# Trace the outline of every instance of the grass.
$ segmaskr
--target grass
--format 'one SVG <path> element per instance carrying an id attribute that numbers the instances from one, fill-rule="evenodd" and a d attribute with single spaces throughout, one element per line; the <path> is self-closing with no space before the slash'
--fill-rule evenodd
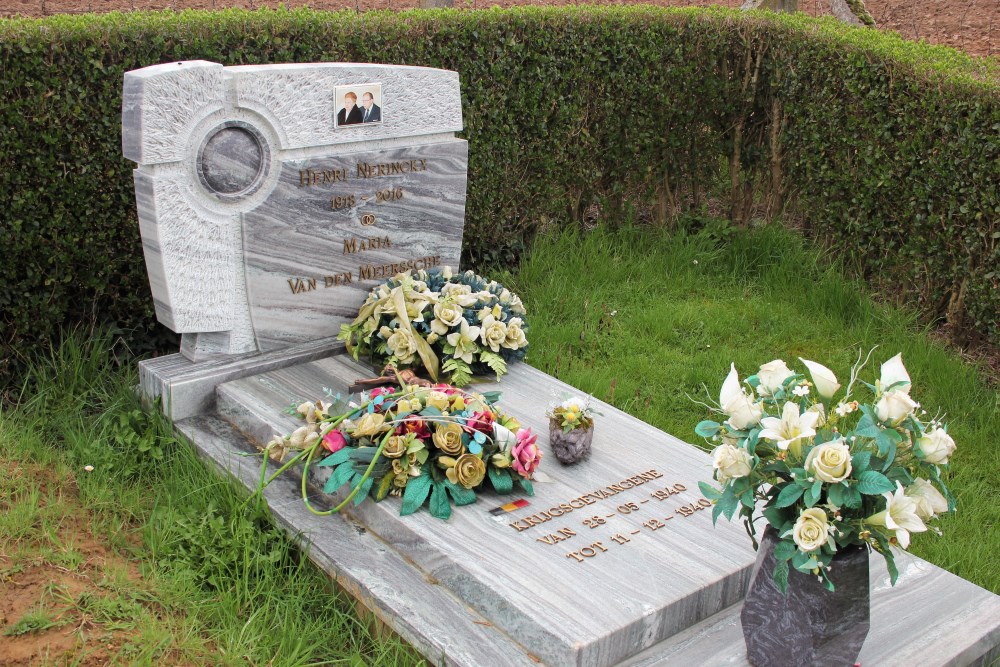
<path id="1" fill-rule="evenodd" d="M 695 400 L 715 399 L 732 361 L 744 378 L 775 357 L 794 363 L 799 356 L 822 362 L 844 378 L 859 352 L 878 345 L 870 373 L 878 374 L 877 364 L 900 351 L 912 376 L 915 398 L 929 409 L 943 410 L 959 448 L 953 459 L 949 486 L 958 498 L 958 513 L 936 523 L 945 534 L 941 540 L 928 533 L 917 536 L 912 552 L 985 588 L 1000 593 L 1000 572 L 992 561 L 1000 546 L 1000 511 L 996 502 L 1000 451 L 995 445 L 1000 428 L 1000 393 L 986 381 L 984 372 L 965 362 L 918 327 L 913 313 L 877 304 L 861 283 L 850 281 L 818 251 L 806 248 L 796 235 L 774 226 L 737 234 L 718 223 L 697 233 L 682 232 L 671 237 L 650 229 L 598 230 L 585 236 L 569 233 L 537 240 L 530 258 L 516 275 L 505 277 L 522 296 L 531 318 L 529 363 L 654 425 L 694 444 L 701 440 L 692 432 L 695 424 L 709 415 Z"/>
<path id="2" fill-rule="evenodd" d="M 76 659 L 89 654 L 93 637 L 104 637 L 115 647 L 107 662 L 120 664 L 269 665 L 411 665 L 423 661 L 398 638 L 383 631 L 301 554 L 261 507 L 243 505 L 247 494 L 207 468 L 189 447 L 174 438 L 165 420 L 143 413 L 133 392 L 136 380 L 133 370 L 111 367 L 111 338 L 72 336 L 46 360 L 35 361 L 19 405 L 0 412 L 0 527 L 0 582 L 17 582 L 35 571 L 71 573 L 70 584 L 44 592 L 37 604 L 0 630 L 19 637 L 66 625 L 77 629 Z M 121 556 L 97 567 L 79 543 L 97 541 Z"/>
<path id="3" fill-rule="evenodd" d="M 246 493 L 208 469 L 192 450 L 175 439 L 166 423 L 141 411 L 134 396 L 135 372 L 113 366 L 110 337 L 76 335 L 33 366 L 19 403 L 0 412 L 0 584 L 17 580 L 43 564 L 91 582 L 85 591 L 55 585 L 1 631 L 23 637 L 46 632 L 47 624 L 76 628 L 81 635 L 122 636 L 108 662 L 128 664 L 417 665 L 421 658 L 395 638 L 385 635 L 298 552 L 261 507 L 245 506 Z M 694 426 L 706 413 L 693 399 L 716 395 L 731 361 L 746 375 L 774 357 L 818 359 L 842 375 L 860 350 L 879 344 L 879 361 L 901 351 L 913 379 L 915 396 L 927 406 L 941 406 L 959 445 L 949 485 L 959 498 L 958 514 L 939 522 L 945 538 L 918 535 L 913 552 L 994 592 L 1000 592 L 1000 573 L 991 563 L 999 544 L 996 481 L 1000 452 L 993 444 L 1000 429 L 1000 395 L 979 372 L 919 330 L 911 313 L 875 304 L 861 284 L 845 280 L 835 266 L 787 232 L 773 227 L 735 234 L 721 223 L 705 230 L 673 234 L 637 229 L 551 236 L 537 240 L 531 257 L 516 274 L 497 276 L 520 292 L 531 314 L 531 364 L 692 443 Z M 86 540 L 97 540 L 122 557 L 96 567 L 87 554 Z"/>

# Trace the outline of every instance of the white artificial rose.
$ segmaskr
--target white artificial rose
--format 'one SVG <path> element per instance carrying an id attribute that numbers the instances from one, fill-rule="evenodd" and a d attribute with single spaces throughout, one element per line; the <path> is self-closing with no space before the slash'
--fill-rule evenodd
<path id="1" fill-rule="evenodd" d="M 488 347 L 495 353 L 499 352 L 501 344 L 505 342 L 507 334 L 507 327 L 503 322 L 498 320 L 491 314 L 486 317 L 482 322 L 480 339 L 484 345 Z"/>
<path id="2" fill-rule="evenodd" d="M 917 440 L 920 450 L 923 455 L 923 459 L 929 463 L 936 464 L 947 464 L 949 458 L 956 448 L 956 444 L 947 432 L 940 428 L 936 428 Z"/>
<path id="3" fill-rule="evenodd" d="M 823 509 L 815 507 L 803 510 L 793 527 L 793 540 L 802 552 L 809 552 L 820 548 L 827 542 L 829 534 L 829 526 L 827 516 Z"/>
<path id="4" fill-rule="evenodd" d="M 921 519 L 926 520 L 930 519 L 937 515 L 948 511 L 948 503 L 944 496 L 928 481 L 918 478 L 909 486 L 905 490 L 905 495 L 916 501 L 916 513 Z"/>
<path id="5" fill-rule="evenodd" d="M 760 382 L 757 388 L 758 393 L 764 396 L 771 396 L 781 389 L 783 381 L 795 374 L 786 364 L 783 360 L 776 359 L 760 367 L 757 376 Z"/>
<path id="6" fill-rule="evenodd" d="M 461 322 L 463 318 L 463 309 L 459 304 L 451 302 L 439 302 L 434 306 L 433 310 L 435 318 L 431 323 L 431 327 L 432 331 L 440 336 L 446 334 L 451 327 L 458 326 Z"/>
<path id="7" fill-rule="evenodd" d="M 846 479 L 852 471 L 852 465 L 851 454 L 845 440 L 843 438 L 815 446 L 809 453 L 805 462 L 805 468 L 822 481 L 832 483 L 838 483 Z"/>
<path id="8" fill-rule="evenodd" d="M 752 467 L 752 458 L 747 450 L 727 444 L 723 444 L 715 448 L 712 454 L 713 458 L 713 468 L 718 472 L 717 479 L 723 485 L 730 480 L 748 476 Z"/>
<path id="9" fill-rule="evenodd" d="M 388 348 L 401 364 L 406 364 L 412 361 L 417 351 L 417 345 L 411 333 L 403 329 L 398 329 L 388 337 L 386 343 Z"/>
<path id="10" fill-rule="evenodd" d="M 882 364 L 879 385 L 881 391 L 885 391 L 892 385 L 900 382 L 904 383 L 893 389 L 893 391 L 898 391 L 908 395 L 910 391 L 910 377 L 902 361 L 901 353 L 896 355 L 889 360 Z"/>
<path id="11" fill-rule="evenodd" d="M 734 364 L 731 364 L 731 370 L 723 384 L 720 394 L 720 404 L 722 411 L 728 415 L 728 422 L 735 429 L 742 430 L 760 422 L 763 410 L 760 404 L 752 402 L 749 397 L 745 394 L 740 386 L 738 375 Z"/>
<path id="12" fill-rule="evenodd" d="M 289 443 L 293 448 L 300 449 L 304 449 L 313 445 L 320 437 L 316 429 L 315 425 L 303 426 L 295 430 L 288 438 Z"/>
<path id="13" fill-rule="evenodd" d="M 522 319 L 514 317 L 510 319 L 507 325 L 507 331 L 505 339 L 503 343 L 503 347 L 510 349 L 516 350 L 526 346 L 527 344 L 526 336 L 523 331 L 522 326 Z"/>
<path id="14" fill-rule="evenodd" d="M 806 366 L 810 373 L 814 385 L 819 395 L 829 400 L 841 386 L 833 372 L 828 368 L 823 365 L 800 357 L 800 361 Z"/>
<path id="15" fill-rule="evenodd" d="M 876 413 L 879 419 L 884 422 L 897 423 L 911 414 L 917 406 L 917 403 L 910 398 L 904 391 L 896 390 L 892 390 L 883 395 L 876 404 Z"/>

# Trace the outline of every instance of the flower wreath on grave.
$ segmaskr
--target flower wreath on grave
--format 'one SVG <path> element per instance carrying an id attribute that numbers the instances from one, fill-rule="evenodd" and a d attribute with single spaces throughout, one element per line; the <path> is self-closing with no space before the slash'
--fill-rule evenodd
<path id="1" fill-rule="evenodd" d="M 713 521 L 722 515 L 731 520 L 738 509 L 752 538 L 758 502 L 764 503 L 761 513 L 776 535 L 774 581 L 783 592 L 789 582 L 789 565 L 802 573 L 819 577 L 827 589 L 834 590 L 829 569 L 835 554 L 860 544 L 884 555 L 894 585 L 898 575 L 892 548 L 908 549 L 912 533 L 925 532 L 935 516 L 954 511 L 955 501 L 942 480 L 956 446 L 940 415 L 929 416 L 911 396 L 911 381 L 899 354 L 882 364 L 880 378 L 872 385 L 858 378 L 868 359 L 853 364 L 845 394 L 835 398 L 841 386 L 833 372 L 822 364 L 802 359 L 812 379 L 791 369 L 780 359 L 768 363 L 747 380 L 749 394 L 742 388 L 734 365 L 721 388 L 719 410 L 725 417 L 722 423 L 708 420 L 698 423 L 695 433 L 719 444 L 713 451 L 713 468 L 721 490 L 700 481 L 701 492 L 714 503 Z M 852 393 L 859 380 L 871 394 L 860 401 Z"/>
<path id="2" fill-rule="evenodd" d="M 420 270 L 400 274 L 373 289 L 353 322 L 342 326 L 337 340 L 344 340 L 355 359 L 364 354 L 379 368 L 390 363 L 395 369 L 423 368 L 435 383 L 443 372 L 453 386 L 469 384 L 473 375 L 492 373 L 498 378 L 506 372 L 509 363 L 523 359 L 527 349 L 525 310 L 519 297 L 495 281 L 488 281 L 470 270 L 454 275 L 447 266 L 442 269 Z"/>
<path id="3" fill-rule="evenodd" d="M 294 410 L 306 420 L 306 424 L 287 436 L 277 436 L 266 446 L 268 457 L 280 462 L 291 449 L 297 453 L 270 477 L 266 477 L 266 461 L 261 473 L 261 490 L 291 466 L 302 463 L 302 497 L 308 509 L 319 516 L 338 512 L 352 500 L 359 505 L 367 496 L 378 502 L 390 495 L 402 496 L 401 515 L 410 515 L 426 504 L 434 517 L 449 519 L 452 503 L 459 506 L 476 502 L 476 492 L 488 485 L 500 494 L 509 494 L 518 486 L 529 495 L 533 494 L 531 479 L 542 458 L 534 434 L 498 408 L 499 392 L 472 393 L 444 384 L 432 386 L 379 387 L 363 394 L 361 404 L 350 404 L 345 412 L 332 417 L 330 404 L 322 401 L 304 403 Z M 308 470 L 315 460 L 317 466 L 330 471 L 322 490 L 330 494 L 347 485 L 352 490 L 340 504 L 328 511 L 315 510 L 308 501 L 306 485 Z"/>

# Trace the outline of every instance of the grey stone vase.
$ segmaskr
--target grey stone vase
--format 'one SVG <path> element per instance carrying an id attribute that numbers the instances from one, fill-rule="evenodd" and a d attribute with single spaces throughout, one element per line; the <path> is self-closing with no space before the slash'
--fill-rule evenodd
<path id="1" fill-rule="evenodd" d="M 549 442 L 556 457 L 562 464 L 570 464 L 575 463 L 589 456 L 593 439 L 594 425 L 587 429 L 575 429 L 567 432 L 563 431 L 556 420 L 550 418 L 550 435 Z"/>
<path id="2" fill-rule="evenodd" d="M 839 551 L 832 561 L 831 578 L 835 585 L 835 592 L 829 592 L 817 578 L 790 568 L 787 592 L 783 594 L 773 580 L 775 531 L 768 526 L 761 541 L 741 615 L 748 660 L 755 667 L 842 667 L 854 665 L 869 630 L 870 600 L 868 552 L 863 546 L 852 547 Z"/>

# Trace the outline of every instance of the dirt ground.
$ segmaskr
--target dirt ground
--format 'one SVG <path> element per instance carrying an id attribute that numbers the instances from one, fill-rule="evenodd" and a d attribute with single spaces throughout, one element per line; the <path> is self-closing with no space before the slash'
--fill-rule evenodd
<path id="1" fill-rule="evenodd" d="M 974 55 L 1000 57 L 1000 0 L 867 0 L 867 7 L 881 29 L 897 31 L 907 39 L 923 39 L 932 43 L 953 46 Z M 208 9 L 278 7 L 279 0 L 0 0 L 0 16 L 20 15 L 36 17 L 60 13 L 105 12 L 115 10 L 183 9 L 188 8 Z M 422 0 L 283 0 L 286 7 L 308 6 L 318 9 L 405 9 L 419 6 Z M 553 5 L 576 4 L 576 0 L 454 0 L 454 7 L 481 8 L 530 4 Z M 739 6 L 743 0 L 644 0 L 644 4 L 679 6 L 719 4 L 732 7 Z M 800 0 L 800 9 L 811 15 L 829 14 L 829 0 Z M 637 0 L 621 0 L 624 5 Z"/>

